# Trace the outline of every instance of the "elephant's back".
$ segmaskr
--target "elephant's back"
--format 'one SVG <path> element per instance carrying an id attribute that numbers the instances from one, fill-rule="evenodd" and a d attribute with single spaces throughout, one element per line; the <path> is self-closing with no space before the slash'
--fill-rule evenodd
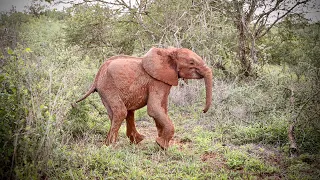
<path id="1" fill-rule="evenodd" d="M 148 87 L 152 79 L 145 71 L 142 66 L 142 62 L 141 58 L 132 57 L 128 56 L 120 56 L 120 57 L 112 60 L 108 66 L 107 71 L 107 75 L 113 81 L 112 83 L 118 91 L 121 98 L 126 106 L 128 110 L 133 110 L 141 108 L 147 104 L 148 92 Z"/>

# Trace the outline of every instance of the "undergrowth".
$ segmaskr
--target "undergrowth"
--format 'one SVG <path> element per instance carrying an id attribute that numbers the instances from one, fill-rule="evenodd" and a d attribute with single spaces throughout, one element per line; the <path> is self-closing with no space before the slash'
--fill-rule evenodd
<path id="1" fill-rule="evenodd" d="M 214 82 L 212 107 L 205 115 L 201 111 L 205 104 L 205 95 L 204 82 L 194 79 L 187 84 L 172 88 L 169 99 L 169 116 L 175 125 L 175 135 L 171 147 L 165 152 L 155 143 L 157 133 L 154 122 L 147 114 L 145 108 L 136 111 L 137 130 L 146 135 L 146 139 L 137 145 L 131 144 L 126 136 L 125 124 L 119 129 L 119 142 L 109 147 L 102 145 L 111 122 L 96 92 L 79 104 L 77 108 L 71 108 L 71 104 L 89 87 L 98 67 L 86 55 L 80 54 L 78 47 L 63 48 L 64 44 L 56 39 L 63 38 L 58 35 L 62 25 L 45 19 L 29 22 L 30 27 L 25 29 L 26 41 L 32 41 L 37 47 L 25 47 L 21 45 L 14 50 L 8 49 L 7 60 L 0 75 L 1 91 L 1 129 L 1 148 L 3 164 L 0 172 L 1 177 L 16 179 L 320 179 L 319 170 L 320 129 L 318 121 L 320 109 L 317 75 L 317 71 L 312 71 L 299 79 L 288 66 L 266 65 L 258 71 L 257 79 L 242 80 L 236 77 L 215 76 Z M 287 137 L 288 125 L 295 123 L 295 133 L 300 156 L 295 158 L 289 158 L 289 142 Z M 49 44 L 32 36 L 27 32 L 41 25 L 45 26 L 48 42 L 55 42 L 58 44 Z M 40 60 L 35 54 L 41 54 Z M 45 49 L 50 48 L 50 52 Z"/>
<path id="2" fill-rule="evenodd" d="M 175 125 L 176 130 L 174 140 L 171 147 L 167 151 L 163 151 L 155 144 L 156 131 L 153 121 L 146 113 L 146 107 L 136 112 L 137 129 L 147 134 L 147 139 L 137 145 L 131 145 L 125 134 L 125 126 L 121 126 L 119 142 L 115 145 L 107 147 L 103 145 L 104 133 L 94 129 L 101 125 L 110 123 L 106 114 L 102 115 L 92 113 L 92 107 L 86 103 L 82 103 L 77 110 L 71 109 L 67 116 L 70 135 L 78 134 L 80 130 L 84 135 L 77 139 L 72 140 L 57 151 L 47 168 L 46 176 L 58 178 L 69 179 L 98 178 L 123 179 L 301 179 L 315 179 L 319 178 L 318 154 L 310 155 L 314 150 L 305 151 L 311 142 L 317 148 L 316 137 L 300 137 L 299 125 L 296 134 L 302 156 L 295 158 L 289 158 L 287 133 L 290 122 L 292 108 L 286 90 L 291 85 L 283 78 L 287 72 L 280 71 L 275 74 L 269 73 L 262 73 L 258 82 L 227 82 L 215 78 L 213 107 L 208 114 L 202 114 L 201 109 L 204 103 L 201 83 L 193 82 L 189 85 L 173 88 L 170 97 L 170 103 L 169 114 Z M 314 129 L 304 129 L 304 136 L 310 131 L 315 135 Z M 267 66 L 265 72 L 275 67 Z M 96 122 L 100 124 L 89 126 L 89 124 Z M 61 161 L 66 163 L 53 164 Z M 106 131 L 109 125 L 104 125 Z"/>

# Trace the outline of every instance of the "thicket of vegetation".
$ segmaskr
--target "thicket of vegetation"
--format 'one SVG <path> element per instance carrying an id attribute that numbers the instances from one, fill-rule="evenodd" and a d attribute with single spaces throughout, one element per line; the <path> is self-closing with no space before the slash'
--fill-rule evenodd
<path id="1" fill-rule="evenodd" d="M 219 179 L 320 179 L 320 95 L 319 91 L 320 75 L 320 23 L 304 18 L 303 13 L 293 13 L 292 9 L 315 2 L 311 1 L 237 1 L 171 0 L 131 1 L 114 0 L 95 3 L 84 1 L 62 11 L 50 10 L 35 0 L 26 12 L 17 12 L 13 9 L 6 13 L 1 13 L 0 30 L 0 139 L 1 164 L 0 179 Z M 180 81 L 180 86 L 172 88 L 169 100 L 169 114 L 175 125 L 176 132 L 172 146 L 166 151 L 161 150 L 154 141 L 157 133 L 153 120 L 148 116 L 144 107 L 136 113 L 137 130 L 148 137 L 141 144 L 131 145 L 125 134 L 125 126 L 121 127 L 119 134 L 119 142 L 112 146 L 104 146 L 103 141 L 110 124 L 106 112 L 97 94 L 92 95 L 75 109 L 70 104 L 83 95 L 93 81 L 94 76 L 102 62 L 112 55 L 123 54 L 141 56 L 153 46 L 164 47 L 172 46 L 189 48 L 204 58 L 209 66 L 213 68 L 214 78 L 213 101 L 211 109 L 205 115 L 201 112 L 204 102 L 205 90 L 202 81 L 192 81 L 187 85 Z M 282 11 L 274 17 L 270 19 L 272 12 Z"/>

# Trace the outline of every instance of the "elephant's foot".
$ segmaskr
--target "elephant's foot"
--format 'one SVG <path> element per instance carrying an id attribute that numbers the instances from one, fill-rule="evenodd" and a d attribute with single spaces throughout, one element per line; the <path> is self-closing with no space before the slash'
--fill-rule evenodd
<path id="1" fill-rule="evenodd" d="M 113 134 L 108 134 L 106 138 L 104 143 L 106 143 L 104 144 L 108 146 L 116 142 L 117 136 Z"/>
<path id="2" fill-rule="evenodd" d="M 169 141 L 171 140 L 167 140 L 161 137 L 158 137 L 156 140 L 157 144 L 163 149 L 166 150 L 169 146 Z"/>
<path id="3" fill-rule="evenodd" d="M 112 141 L 108 140 L 108 138 L 106 138 L 104 142 L 105 145 L 108 146 L 112 144 Z"/>
<path id="4" fill-rule="evenodd" d="M 145 137 L 145 136 L 138 133 L 136 133 L 128 136 L 131 142 L 132 143 L 137 144 L 142 141 Z"/>
<path id="5" fill-rule="evenodd" d="M 108 146 L 113 143 L 111 142 L 107 139 L 105 139 L 104 143 L 107 147 Z"/>

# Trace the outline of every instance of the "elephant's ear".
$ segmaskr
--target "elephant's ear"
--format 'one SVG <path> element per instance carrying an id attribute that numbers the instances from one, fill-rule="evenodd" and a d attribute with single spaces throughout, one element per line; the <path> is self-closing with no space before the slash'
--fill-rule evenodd
<path id="1" fill-rule="evenodd" d="M 143 58 L 142 63 L 143 67 L 148 74 L 154 78 L 161 81 L 173 86 L 177 86 L 178 84 L 178 75 L 176 69 L 176 64 L 172 57 L 174 51 L 173 50 L 156 48 L 151 48 L 146 54 Z"/>

